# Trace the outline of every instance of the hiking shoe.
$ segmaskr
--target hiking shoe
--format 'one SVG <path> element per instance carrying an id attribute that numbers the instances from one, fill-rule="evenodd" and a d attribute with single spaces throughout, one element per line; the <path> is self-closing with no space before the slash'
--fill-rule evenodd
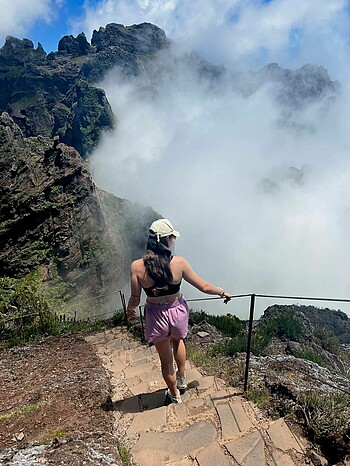
<path id="1" fill-rule="evenodd" d="M 182 403 L 181 397 L 179 392 L 177 396 L 172 395 L 172 394 L 169 388 L 166 392 L 166 395 L 168 399 L 169 399 L 171 403 L 179 404 Z"/>
<path id="2" fill-rule="evenodd" d="M 182 392 L 183 392 L 187 389 L 186 376 L 187 375 L 181 376 L 183 377 L 179 376 L 178 372 L 176 372 L 177 388 Z"/>

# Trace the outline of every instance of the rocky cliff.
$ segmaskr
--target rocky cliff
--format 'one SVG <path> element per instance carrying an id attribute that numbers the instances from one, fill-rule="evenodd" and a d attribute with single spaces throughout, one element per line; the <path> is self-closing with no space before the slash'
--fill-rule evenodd
<path id="1" fill-rule="evenodd" d="M 59 136 L 61 141 L 76 148 L 83 157 L 89 154 L 98 141 L 102 131 L 112 127 L 116 122 L 103 90 L 96 87 L 95 83 L 102 78 L 110 70 L 116 66 L 126 75 L 137 75 L 144 69 L 144 63 L 158 51 L 168 45 L 164 31 L 153 25 L 145 23 L 128 27 L 112 23 L 94 32 L 90 45 L 84 34 L 63 37 L 58 44 L 58 51 L 47 55 L 40 44 L 35 50 L 32 41 L 25 39 L 21 40 L 9 36 L 0 51 L 0 112 L 6 111 L 20 127 L 26 137 L 41 135 L 47 137 Z"/>
<path id="2" fill-rule="evenodd" d="M 126 285 L 130 263 L 137 256 L 142 254 L 147 236 L 147 227 L 158 215 L 150 208 L 142 207 L 99 190 L 94 184 L 82 158 L 74 148 L 40 136 L 25 138 L 20 127 L 4 112 L 0 118 L 0 266 L 1 274 L 13 277 L 20 277 L 31 271 L 34 267 L 41 266 L 44 280 L 54 283 L 60 280 L 67 285 L 65 289 L 67 300 L 76 297 L 85 299 L 123 289 Z"/>
<path id="3" fill-rule="evenodd" d="M 266 83 L 278 83 L 280 102 L 284 105 L 299 105 L 336 92 L 336 86 L 323 68 L 308 65 L 296 71 L 284 70 L 275 65 L 266 66 L 261 72 L 240 76 L 227 72 L 224 67 L 211 65 L 195 54 L 171 54 L 171 45 L 162 30 L 152 24 L 145 23 L 128 27 L 113 23 L 94 32 L 90 44 L 84 34 L 63 37 L 58 44 L 58 51 L 47 54 L 39 43 L 36 49 L 30 40 L 8 37 L 4 46 L 0 50 L 0 115 L 3 111 L 0 121 L 0 240 L 0 262 L 1 274 L 15 277 L 22 276 L 40 264 L 45 278 L 55 275 L 67 284 L 70 296 L 92 296 L 124 287 L 128 277 L 127 269 L 131 260 L 142 252 L 148 224 L 157 216 L 153 209 L 141 207 L 103 192 L 95 186 L 86 167 L 85 160 L 99 141 L 102 132 L 116 124 L 118 116 L 113 114 L 104 91 L 95 86 L 103 77 L 117 67 L 126 79 L 145 73 L 150 87 L 156 92 L 161 78 L 169 79 L 180 65 L 192 68 L 202 80 L 219 90 L 222 82 L 227 81 L 240 92 L 253 92 Z M 161 52 L 163 60 L 152 60 Z"/>
<path id="4" fill-rule="evenodd" d="M 94 32 L 90 44 L 82 32 L 77 37 L 65 36 L 59 41 L 58 51 L 46 54 L 39 42 L 36 50 L 31 40 L 8 37 L 4 45 L 0 50 L 0 112 L 6 111 L 20 127 L 26 137 L 41 135 L 48 137 L 59 136 L 61 141 L 76 148 L 83 157 L 88 156 L 98 142 L 102 132 L 116 124 L 116 119 L 106 98 L 104 91 L 95 86 L 105 75 L 116 67 L 127 77 L 147 73 L 150 84 L 156 86 L 162 74 L 172 75 L 180 63 L 193 69 L 203 79 L 220 84 L 224 79 L 241 92 L 250 94 L 266 83 L 272 83 L 277 90 L 277 98 L 283 106 L 299 107 L 325 96 L 333 96 L 337 90 L 338 84 L 332 81 L 324 68 L 318 66 L 306 65 L 295 71 L 283 69 L 276 64 L 270 64 L 257 73 L 238 74 L 227 72 L 223 66 L 214 66 L 193 53 L 171 56 L 171 53 L 165 53 L 164 60 L 156 62 L 152 60 L 160 51 L 172 49 L 170 43 L 161 29 L 151 24 L 144 23 L 127 27 L 117 24 L 110 24 Z"/>

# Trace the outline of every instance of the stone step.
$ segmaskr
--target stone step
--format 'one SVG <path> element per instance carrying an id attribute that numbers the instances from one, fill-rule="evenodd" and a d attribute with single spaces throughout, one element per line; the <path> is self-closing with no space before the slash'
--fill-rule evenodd
<path id="1" fill-rule="evenodd" d="M 132 448 L 131 452 L 137 461 L 143 466 L 159 466 L 170 460 L 175 460 L 213 443 L 216 438 L 217 434 L 216 430 L 211 423 L 200 422 L 192 425 L 182 431 L 172 432 L 141 432 L 138 440 Z"/>
<path id="2" fill-rule="evenodd" d="M 304 449 L 300 441 L 293 434 L 283 419 L 271 422 L 253 413 L 255 412 L 235 387 L 226 387 L 222 380 L 211 376 L 204 376 L 190 361 L 186 361 L 186 370 L 188 389 L 182 396 L 183 403 L 166 405 L 165 389 L 166 385 L 162 377 L 158 355 L 154 347 L 148 347 L 135 341 L 125 332 L 113 329 L 86 338 L 93 346 L 112 376 L 114 393 L 112 398 L 115 403 L 116 431 L 121 420 L 125 430 L 126 442 L 130 442 L 130 451 L 135 461 L 141 466 L 279 466 L 306 465 Z"/>
<path id="3" fill-rule="evenodd" d="M 159 428 L 167 423 L 166 422 L 167 408 L 165 406 L 150 410 L 134 414 L 132 422 L 126 433 L 130 434 L 138 432 L 139 433 L 151 429 Z"/>
<path id="4" fill-rule="evenodd" d="M 303 449 L 301 445 L 297 439 L 290 430 L 282 417 L 272 424 L 267 431 L 268 434 L 275 447 L 277 447 L 281 450 L 286 451 L 290 450 L 294 450 L 300 453 L 303 453 Z"/>
<path id="5" fill-rule="evenodd" d="M 196 457 L 199 466 L 212 466 L 216 465 L 225 466 L 231 466 L 232 464 L 224 453 L 221 447 L 217 442 L 213 442 L 202 450 Z"/>
<path id="6" fill-rule="evenodd" d="M 219 417 L 221 428 L 221 437 L 223 441 L 229 440 L 229 439 L 234 437 L 241 432 L 245 432 L 252 428 L 253 426 L 242 404 L 242 401 L 238 400 L 232 403 L 228 402 L 217 404 L 216 407 L 217 413 Z"/>
<path id="7" fill-rule="evenodd" d="M 257 429 L 247 435 L 242 436 L 244 437 L 237 438 L 225 444 L 225 446 L 232 457 L 236 460 L 239 465 L 244 466 L 266 466 L 265 453 L 265 443 L 263 438 L 261 434 Z"/>

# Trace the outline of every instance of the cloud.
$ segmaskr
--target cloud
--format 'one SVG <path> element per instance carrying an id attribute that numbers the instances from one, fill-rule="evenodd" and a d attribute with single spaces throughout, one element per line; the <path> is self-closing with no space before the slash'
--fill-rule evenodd
<path id="1" fill-rule="evenodd" d="M 284 112 L 274 98 L 274 86 L 267 84 L 248 97 L 237 91 L 233 85 L 211 87 L 191 69 L 178 63 L 177 68 L 158 80 L 156 92 L 147 91 L 150 82 L 144 76 L 127 83 L 114 72 L 102 84 L 119 120 L 116 131 L 106 134 L 93 156 L 92 163 L 94 177 L 98 185 L 116 194 L 151 206 L 173 221 L 183 235 L 177 242 L 177 253 L 188 257 L 197 272 L 233 293 L 265 293 L 307 296 L 346 297 L 350 284 L 347 271 L 350 255 L 347 244 L 350 231 L 350 188 L 348 182 L 350 171 L 348 134 L 350 94 L 344 87 L 342 93 L 332 104 L 324 99 L 292 114 L 287 125 L 283 124 Z M 229 307 L 245 316 L 248 304 L 243 308 Z M 185 288 L 187 296 L 196 296 L 194 290 Z M 161 60 L 163 68 L 166 60 L 163 56 Z"/>
<path id="2" fill-rule="evenodd" d="M 147 21 L 155 24 L 164 29 L 168 36 L 173 40 L 197 51 L 212 62 L 234 67 L 256 68 L 268 62 L 277 62 L 284 66 L 297 67 L 309 62 L 325 66 L 337 78 L 340 72 L 339 63 L 344 67 L 349 52 L 348 33 L 350 24 L 347 0 L 306 0 L 299 3 L 296 9 L 294 0 L 274 0 L 268 3 L 252 0 L 194 0 L 190 2 L 183 0 L 102 0 L 96 3 L 85 2 L 83 18 L 76 22 L 74 28 L 76 33 L 83 30 L 90 34 L 93 30 L 112 22 L 128 25 Z"/>
<path id="3" fill-rule="evenodd" d="M 0 21 L 0 38 L 3 43 L 7 35 L 10 35 L 22 37 L 29 32 L 35 22 L 39 20 L 41 21 L 48 22 L 52 19 L 52 10 L 56 2 L 52 0 L 0 0 L 0 8 L 1 12 Z"/>
<path id="4" fill-rule="evenodd" d="M 346 85 L 349 74 L 349 20 L 348 1 L 306 0 L 295 7 L 295 0 L 273 0 L 267 3 L 256 0 L 147 1 L 105 0 L 96 4 L 86 3 L 84 17 L 77 27 L 87 32 L 111 22 L 130 24 L 148 21 L 162 27 L 180 50 L 195 50 L 212 63 L 223 63 L 228 70 L 256 69 L 272 61 L 288 68 L 296 68 L 308 63 L 326 66 L 333 79 L 342 81 L 341 93 L 334 101 L 322 100 L 292 114 L 286 125 L 284 112 L 273 97 L 274 86 L 266 85 L 248 97 L 237 91 L 237 86 L 229 82 L 213 89 L 187 67 L 179 65 L 159 81 L 156 92 L 148 91 L 150 84 L 144 76 L 127 83 L 115 72 L 102 83 L 119 121 L 117 130 L 105 136 L 93 156 L 92 164 L 95 178 L 100 186 L 122 196 L 150 205 L 169 218 L 183 234 L 177 243 L 177 253 L 188 257 L 197 271 L 206 278 L 233 293 L 249 292 L 312 296 L 347 297 L 349 288 L 348 267 L 350 252 L 347 244 L 350 231 L 349 145 L 348 141 L 349 127 L 350 90 Z M 225 306 L 245 317 L 248 303 Z M 187 296 L 194 296 L 193 289 L 185 289 Z M 162 56 L 163 65 L 170 58 Z"/>

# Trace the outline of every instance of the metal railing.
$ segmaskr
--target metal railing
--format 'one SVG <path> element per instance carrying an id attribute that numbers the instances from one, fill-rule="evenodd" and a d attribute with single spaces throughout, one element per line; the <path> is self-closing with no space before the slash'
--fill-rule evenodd
<path id="1" fill-rule="evenodd" d="M 278 295 L 256 294 L 252 293 L 250 296 L 250 309 L 248 329 L 248 338 L 247 347 L 246 362 L 244 384 L 244 391 L 246 391 L 248 386 L 249 365 L 250 359 L 251 347 L 252 331 L 252 327 L 253 323 L 256 298 L 263 298 L 297 300 L 304 300 L 325 302 L 337 302 L 350 303 L 350 299 L 329 298 L 311 297 L 289 296 Z"/>
<path id="2" fill-rule="evenodd" d="M 287 295 L 275 295 L 252 293 L 248 293 L 246 294 L 230 295 L 231 300 L 235 299 L 248 297 L 250 298 L 248 328 L 247 341 L 246 358 L 244 380 L 244 391 L 246 392 L 248 387 L 249 369 L 252 341 L 253 325 L 255 309 L 257 298 L 280 299 L 278 300 L 310 301 L 350 303 L 350 299 L 329 298 L 319 297 L 285 296 Z M 110 293 L 89 298 L 85 300 L 97 299 L 116 294 L 119 294 L 125 321 L 126 323 L 128 321 L 126 301 L 124 293 L 120 290 L 118 290 Z M 186 299 L 187 303 L 194 302 L 200 302 L 216 300 L 224 300 L 220 297 L 207 297 L 203 298 Z M 145 341 L 143 315 L 142 310 L 146 305 L 140 305 L 139 308 L 141 331 L 142 331 L 142 341 Z M 14 317 L 6 319 L 2 318 L 2 322 L 5 323 L 12 320 L 23 319 L 24 317 L 35 316 L 40 316 L 40 313 L 24 314 L 18 317 Z M 105 317 L 116 312 L 114 311 L 90 316 L 88 318 Z M 76 319 L 76 314 L 74 319 Z"/>
<path id="3" fill-rule="evenodd" d="M 79 303 L 85 302 L 89 302 L 92 300 L 99 299 L 117 294 L 119 294 L 125 321 L 127 321 L 126 302 L 124 293 L 120 290 L 119 290 L 108 293 L 94 296 L 85 299 L 79 300 Z M 5 324 L 8 322 L 19 320 L 22 320 L 27 317 L 41 317 L 41 313 L 37 311 L 36 312 L 26 313 L 22 314 L 18 316 L 6 317 L 0 315 L 0 323 Z M 62 314 L 57 314 L 55 311 L 55 316 L 56 320 L 62 321 L 71 320 L 75 321 L 84 320 L 84 318 L 78 318 L 76 310 L 73 317 Z M 106 317 L 115 313 L 116 311 L 114 310 L 109 312 L 105 312 L 88 316 L 88 320 L 92 318 Z"/>
<path id="4" fill-rule="evenodd" d="M 246 392 L 248 387 L 249 369 L 251 351 L 254 316 L 257 298 L 265 298 L 300 301 L 299 300 L 305 301 L 303 300 L 326 302 L 335 302 L 350 303 L 350 299 L 329 298 L 317 297 L 286 296 L 284 295 L 275 295 L 252 293 L 242 294 L 230 296 L 231 300 L 233 299 L 245 297 L 250 297 L 248 326 L 247 343 L 246 358 L 244 380 L 244 391 Z M 212 297 L 210 298 L 206 298 L 186 299 L 187 302 L 199 302 L 215 300 L 221 300 L 224 298 L 218 297 Z M 145 342 L 144 333 L 144 328 L 142 311 L 143 305 L 139 306 L 141 327 L 142 329 L 143 339 Z"/>

